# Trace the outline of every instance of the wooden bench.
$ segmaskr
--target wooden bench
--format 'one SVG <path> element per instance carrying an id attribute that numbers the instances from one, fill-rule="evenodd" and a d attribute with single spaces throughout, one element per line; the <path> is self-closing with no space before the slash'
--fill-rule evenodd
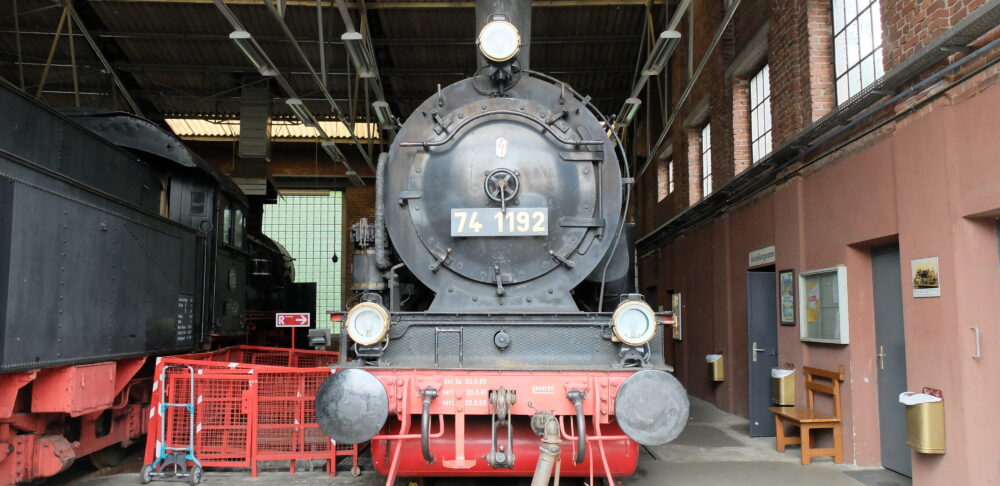
<path id="1" fill-rule="evenodd" d="M 810 464 L 813 457 L 821 457 L 832 456 L 835 463 L 843 463 L 842 426 L 840 395 L 840 382 L 844 380 L 844 370 L 841 366 L 838 371 L 833 371 L 809 367 L 805 367 L 806 407 L 770 407 L 769 411 L 775 414 L 776 430 L 776 444 L 778 452 L 784 452 L 787 445 L 801 444 L 801 464 L 806 465 Z M 831 429 L 833 436 L 833 447 L 821 449 L 812 447 L 811 431 L 818 429 Z M 827 395 L 833 400 L 833 415 L 816 410 L 814 397 L 816 393 Z M 799 437 L 787 436 L 784 427 L 787 422 L 799 428 Z"/>

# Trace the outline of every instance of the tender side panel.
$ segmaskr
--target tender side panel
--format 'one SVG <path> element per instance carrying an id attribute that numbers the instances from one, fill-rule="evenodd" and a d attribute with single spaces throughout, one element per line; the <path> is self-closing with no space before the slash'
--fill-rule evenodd
<path id="1" fill-rule="evenodd" d="M 5 83 L 0 82 L 0 104 L 3 108 L 4 117 L 0 125 L 0 149 L 34 162 L 46 168 L 151 211 L 157 211 L 159 206 L 160 184 L 156 175 L 152 170 L 129 153 L 109 143 L 55 111 L 25 96 Z"/>
<path id="2" fill-rule="evenodd" d="M 9 308 L 7 304 L 10 281 L 10 254 L 11 238 L 7 235 L 11 235 L 13 184 L 12 180 L 4 176 L 0 169 L 0 324 L 6 323 L 9 318 Z M 4 345 L 5 333 L 0 332 L 0 350 Z"/>
<path id="3" fill-rule="evenodd" d="M 84 362 L 103 361 L 119 357 L 191 349 L 194 328 L 196 235 L 193 231 L 24 165 L 0 158 L 0 175 L 5 185 L 7 228 L 3 238 L 10 247 L 6 278 L 7 310 L 2 329 L 2 371 Z"/>

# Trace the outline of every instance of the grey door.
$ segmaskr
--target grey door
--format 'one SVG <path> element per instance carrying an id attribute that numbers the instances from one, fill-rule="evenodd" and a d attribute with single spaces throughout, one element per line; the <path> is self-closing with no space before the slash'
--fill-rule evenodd
<path id="1" fill-rule="evenodd" d="M 872 249 L 873 300 L 875 315 L 876 347 L 876 361 L 882 466 L 907 476 L 911 476 L 911 452 L 907 445 L 905 409 L 898 401 L 899 394 L 907 389 L 906 363 L 903 320 L 901 270 L 898 243 Z"/>
<path id="2" fill-rule="evenodd" d="M 748 272 L 747 287 L 748 291 L 749 399 L 749 435 L 753 437 L 766 436 L 775 436 L 775 426 L 773 416 L 767 409 L 771 405 L 770 394 L 770 377 L 771 369 L 777 366 L 777 328 L 775 271 Z"/>

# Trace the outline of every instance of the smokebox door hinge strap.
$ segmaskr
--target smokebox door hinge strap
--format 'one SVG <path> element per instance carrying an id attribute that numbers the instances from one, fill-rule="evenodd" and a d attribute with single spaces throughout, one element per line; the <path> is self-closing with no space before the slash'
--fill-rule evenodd
<path id="1" fill-rule="evenodd" d="M 497 289 L 496 290 L 498 296 L 502 296 L 505 294 L 505 290 L 503 286 L 503 276 L 500 270 L 499 266 L 495 265 L 494 267 L 495 275 L 495 280 Z"/>
<path id="2" fill-rule="evenodd" d="M 433 129 L 436 134 L 439 135 L 444 132 L 447 132 L 447 130 L 452 124 L 455 118 L 450 114 L 442 117 L 439 113 L 435 112 L 433 114 L 433 119 L 436 123 Z"/>
<path id="3" fill-rule="evenodd" d="M 410 199 L 422 199 L 422 191 L 401 191 L 398 196 L 400 206 L 406 205 Z"/>
<path id="4" fill-rule="evenodd" d="M 605 223 L 604 218 L 593 218 L 571 217 L 561 217 L 558 224 L 562 227 L 575 227 L 596 228 L 603 227 Z"/>
<path id="5" fill-rule="evenodd" d="M 571 269 L 575 266 L 574 262 L 556 253 L 552 250 L 549 250 L 548 252 L 550 256 L 551 256 L 560 263 Z"/>
<path id="6" fill-rule="evenodd" d="M 447 260 L 452 250 L 451 248 L 447 248 L 442 255 L 438 255 L 434 254 L 437 259 L 434 264 L 429 265 L 429 269 L 433 272 L 437 272 L 442 264 Z"/>
<path id="7" fill-rule="evenodd" d="M 604 151 L 582 151 L 580 152 L 560 152 L 560 158 L 565 161 L 570 162 L 578 162 L 599 163 L 604 161 Z"/>

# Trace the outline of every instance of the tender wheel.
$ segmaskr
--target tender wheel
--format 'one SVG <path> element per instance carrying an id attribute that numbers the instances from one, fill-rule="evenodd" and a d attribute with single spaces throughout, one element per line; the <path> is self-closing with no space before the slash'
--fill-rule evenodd
<path id="1" fill-rule="evenodd" d="M 358 477 L 361 475 L 361 471 L 359 466 L 356 465 L 351 468 L 351 473 L 353 477 Z"/>
<path id="2" fill-rule="evenodd" d="M 141 484 L 149 484 L 152 480 L 152 465 L 147 464 L 142 467 L 140 472 L 141 480 Z"/>
<path id="3" fill-rule="evenodd" d="M 128 450 L 117 445 L 113 445 L 90 454 L 87 456 L 95 469 L 101 469 L 107 467 L 113 467 L 119 465 L 127 456 Z"/>
<path id="4" fill-rule="evenodd" d="M 188 477 L 189 484 L 193 485 L 197 485 L 202 481 L 203 477 L 203 470 L 200 466 L 194 465 L 192 468 Z"/>

